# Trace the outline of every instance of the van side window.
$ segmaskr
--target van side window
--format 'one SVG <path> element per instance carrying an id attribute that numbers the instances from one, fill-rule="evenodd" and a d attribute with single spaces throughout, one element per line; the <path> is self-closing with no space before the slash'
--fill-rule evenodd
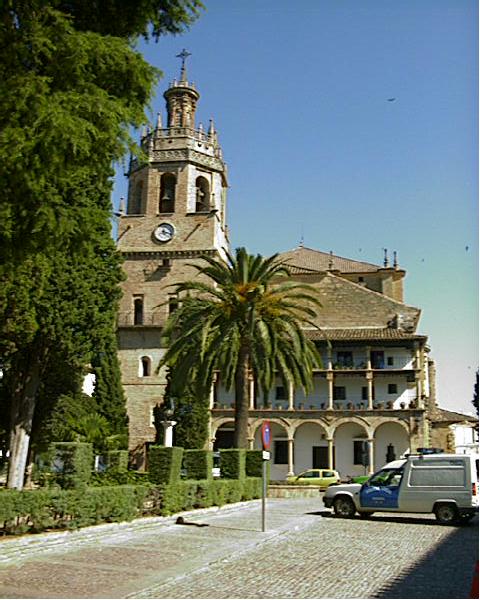
<path id="1" fill-rule="evenodd" d="M 409 480 L 409 486 L 414 487 L 463 487 L 466 485 L 465 478 L 466 473 L 462 461 L 430 461 L 426 462 L 419 460 L 412 462 Z"/>

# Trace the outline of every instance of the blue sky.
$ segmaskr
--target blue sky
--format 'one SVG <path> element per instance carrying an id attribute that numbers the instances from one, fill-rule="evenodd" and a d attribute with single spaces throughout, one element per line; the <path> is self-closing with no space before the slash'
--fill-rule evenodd
<path id="1" fill-rule="evenodd" d="M 437 362 L 437 396 L 442 407 L 469 413 L 478 358 L 478 13 L 475 0 L 297 0 L 243 0 L 239 2 L 205 0 L 206 10 L 188 33 L 138 46 L 149 61 L 165 73 L 151 108 L 152 120 L 159 109 L 165 118 L 163 91 L 179 73 L 180 61 L 175 56 L 185 47 L 193 54 L 188 60 L 188 75 L 201 93 L 196 119 L 206 125 L 213 116 L 229 171 L 228 219 L 233 247 L 244 245 L 251 251 L 267 255 L 297 247 L 303 237 L 305 246 L 382 265 L 384 248 L 397 251 L 401 268 L 406 269 L 405 302 L 423 309 L 419 331 L 429 336 L 432 356 Z M 114 187 L 114 204 L 126 193 L 125 179 L 119 174 Z"/>

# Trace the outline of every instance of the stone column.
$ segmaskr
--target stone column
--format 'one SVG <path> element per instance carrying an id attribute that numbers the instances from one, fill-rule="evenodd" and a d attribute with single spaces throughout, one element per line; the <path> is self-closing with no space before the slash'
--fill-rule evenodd
<path id="1" fill-rule="evenodd" d="M 333 410 L 333 401 L 334 381 L 334 377 L 333 373 L 327 373 L 328 393 L 328 410 Z"/>
<path id="2" fill-rule="evenodd" d="M 254 442 L 255 442 L 254 438 L 248 438 L 249 450 L 253 450 L 254 448 Z"/>
<path id="3" fill-rule="evenodd" d="M 215 390 L 217 379 L 217 375 L 215 374 L 214 373 L 210 390 L 209 401 L 209 407 L 211 410 L 214 406 L 215 396 Z"/>
<path id="4" fill-rule="evenodd" d="M 294 387 L 292 382 L 289 382 L 288 389 L 288 409 L 290 410 L 294 410 Z"/>
<path id="5" fill-rule="evenodd" d="M 328 446 L 328 467 L 329 469 L 333 469 L 333 463 L 334 465 L 333 456 L 333 445 L 334 441 L 333 438 L 327 438 Z"/>
<path id="6" fill-rule="evenodd" d="M 369 455 L 369 464 L 368 471 L 369 475 L 371 475 L 375 472 L 374 465 L 374 440 L 375 439 L 372 438 L 368 439 L 369 445 L 368 443 Z"/>
<path id="7" fill-rule="evenodd" d="M 288 471 L 287 476 L 292 476 L 295 474 L 294 471 L 294 439 L 292 438 L 288 438 Z"/>
<path id="8" fill-rule="evenodd" d="M 162 425 L 164 429 L 164 446 L 167 447 L 172 447 L 173 443 L 173 427 L 178 423 L 175 421 L 164 421 L 163 420 Z"/>
<path id="9" fill-rule="evenodd" d="M 254 378 L 252 374 L 250 372 L 249 377 L 249 406 L 250 410 L 254 410 L 255 406 L 255 393 Z"/>
<path id="10" fill-rule="evenodd" d="M 373 375 L 370 371 L 367 375 L 368 396 L 368 409 L 371 410 L 373 409 Z"/>

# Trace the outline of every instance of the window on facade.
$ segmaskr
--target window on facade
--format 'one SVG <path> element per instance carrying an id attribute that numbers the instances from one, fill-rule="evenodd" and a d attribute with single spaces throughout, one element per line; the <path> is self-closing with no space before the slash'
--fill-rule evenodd
<path id="1" fill-rule="evenodd" d="M 287 399 L 286 392 L 284 386 L 277 386 L 275 396 L 276 400 L 283 400 Z"/>
<path id="2" fill-rule="evenodd" d="M 371 351 L 371 365 L 373 369 L 383 369 L 385 365 L 385 360 L 384 351 Z"/>
<path id="3" fill-rule="evenodd" d="M 390 383 L 392 384 L 388 384 L 388 394 L 397 394 L 397 384 L 396 384 Z"/>
<path id="4" fill-rule="evenodd" d="M 175 208 L 175 197 L 176 177 L 172 174 L 166 173 L 161 176 L 159 211 L 161 213 L 170 213 L 174 212 Z"/>
<path id="5" fill-rule="evenodd" d="M 168 306 L 169 314 L 171 314 L 176 310 L 178 309 L 179 305 L 179 300 L 177 296 L 170 296 L 169 299 Z"/>
<path id="6" fill-rule="evenodd" d="M 134 325 L 142 325 L 143 323 L 144 317 L 143 302 L 143 298 L 141 297 L 137 297 L 135 298 L 134 299 Z"/>
<path id="7" fill-rule="evenodd" d="M 358 282 L 364 282 L 364 277 L 358 277 Z"/>
<path id="8" fill-rule="evenodd" d="M 351 351 L 340 351 L 338 352 L 337 353 L 337 362 L 339 366 L 348 367 L 354 366 L 353 365 L 353 355 Z"/>
<path id="9" fill-rule="evenodd" d="M 136 184 L 131 193 L 130 197 L 129 206 L 129 211 L 128 209 L 129 214 L 142 214 L 142 207 L 143 187 L 143 183 L 141 181 Z"/>
<path id="10" fill-rule="evenodd" d="M 274 464 L 288 464 L 288 440 L 274 440 Z"/>
<path id="11" fill-rule="evenodd" d="M 149 357 L 143 356 L 145 357 L 141 357 L 140 362 L 140 376 L 143 377 L 147 377 L 151 375 L 151 361 Z"/>
<path id="12" fill-rule="evenodd" d="M 196 178 L 196 197 L 195 212 L 206 212 L 210 210 L 210 193 L 209 184 L 206 178 L 201 176 Z"/>
<path id="13" fill-rule="evenodd" d="M 367 401 L 368 399 L 368 386 L 362 386 L 362 400 Z M 375 397 L 375 388 L 376 387 L 372 386 L 372 398 L 374 401 Z"/>
<path id="14" fill-rule="evenodd" d="M 345 400 L 346 398 L 346 390 L 345 386 L 334 386 L 333 391 L 333 399 L 336 400 Z"/>
<path id="15" fill-rule="evenodd" d="M 393 366 L 394 364 L 394 358 L 393 356 L 389 356 L 388 358 L 387 356 L 387 365 L 389 366 Z"/>

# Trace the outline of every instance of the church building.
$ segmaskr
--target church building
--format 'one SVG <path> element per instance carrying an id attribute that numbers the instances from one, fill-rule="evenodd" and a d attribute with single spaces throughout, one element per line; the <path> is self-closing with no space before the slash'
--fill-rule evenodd
<path id="1" fill-rule="evenodd" d="M 396 255 L 384 257 L 382 266 L 361 262 L 300 246 L 279 256 L 289 267 L 293 278 L 317 287 L 322 307 L 315 322 L 317 328 L 306 331 L 322 354 L 322 368 L 314 371 L 314 391 L 305 398 L 301 390 L 285 389 L 280 380 L 266 398 L 257 393 L 255 382 L 251 382 L 249 426 L 250 446 L 261 448 L 261 424 L 269 420 L 272 434 L 271 478 L 279 480 L 308 468 L 336 468 L 343 477 L 364 474 L 365 452 L 369 458 L 369 473 L 407 452 L 431 445 L 432 413 L 438 414 L 435 396 L 435 365 L 429 356 L 428 337 L 416 331 L 421 311 L 404 303 L 403 290 L 404 270 L 399 267 Z M 143 163 L 136 158 L 130 163 L 128 199 L 119 222 L 118 248 L 124 259 L 125 280 L 118 318 L 119 355 L 129 418 L 129 446 L 135 466 L 145 468 L 146 449 L 155 439 L 153 408 L 163 402 L 166 382 L 164 369 L 157 374 L 156 368 L 165 350 L 162 346 L 162 330 L 170 314 L 179 304 L 172 285 L 198 275 L 191 263 L 201 264 L 202 255 L 222 258 L 229 243 L 226 221 L 228 174 L 213 122 L 206 129 L 196 124 L 195 113 L 200 94 L 187 77 L 184 50 L 180 77 L 164 92 L 167 116 L 165 127 L 159 114 L 154 130 L 145 132 L 140 141 L 146 157 Z M 227 392 L 218 379 L 210 396 L 210 449 L 224 448 L 232 445 L 234 412 L 233 392 Z"/>

